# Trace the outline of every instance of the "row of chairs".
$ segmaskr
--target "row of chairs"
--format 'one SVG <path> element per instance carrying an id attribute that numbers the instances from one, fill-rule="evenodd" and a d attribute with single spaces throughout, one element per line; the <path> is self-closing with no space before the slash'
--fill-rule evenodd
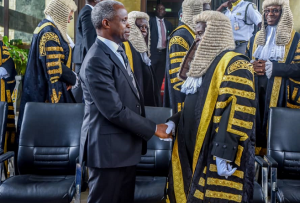
<path id="1" fill-rule="evenodd" d="M 76 203 L 80 202 L 82 167 L 78 162 L 81 126 L 83 120 L 84 104 L 58 104 L 28 103 L 26 106 L 20 135 L 17 162 L 19 175 L 10 177 L 5 180 L 0 180 L 0 203 L 38 203 L 42 202 L 49 203 L 70 203 L 74 198 Z M 300 110 L 281 108 L 274 108 L 270 109 L 268 140 L 268 154 L 264 158 L 255 156 L 256 164 L 261 170 L 261 180 L 256 180 L 254 186 L 254 203 L 283 202 L 300 202 L 300 179 L 299 175 L 300 165 L 300 139 L 297 135 L 300 131 L 300 125 L 297 125 L 300 119 Z M 171 159 L 172 143 L 161 141 L 154 135 L 148 143 L 148 150 L 146 155 L 142 156 L 141 160 L 137 167 L 137 173 L 135 193 L 135 203 L 159 203 L 166 202 L 166 187 L 169 165 Z M 5 132 L 7 109 L 7 103 L 0 102 L 0 148 L 0 178 L 4 172 L 4 161 L 9 159 L 13 163 L 14 152 L 3 153 L 3 141 Z M 146 107 L 146 117 L 157 123 L 162 123 L 173 114 L 171 109 L 158 107 Z"/>
<path id="2" fill-rule="evenodd" d="M 84 110 L 84 104 L 56 104 L 34 103 L 27 103 L 25 109 L 22 127 L 20 134 L 17 161 L 17 168 L 19 175 L 13 176 L 2 181 L 0 178 L 0 203 L 68 203 L 74 200 L 76 203 L 80 203 L 81 179 L 83 167 L 78 162 L 81 128 L 83 120 Z M 137 174 L 135 192 L 135 203 L 155 203 L 164 202 L 166 197 L 165 190 L 167 181 L 168 169 L 171 157 L 172 143 L 161 141 L 154 135 L 148 143 L 148 150 L 146 155 L 142 156 L 141 161 L 137 167 Z M 164 108 L 146 107 L 146 117 L 157 123 L 164 123 L 172 114 L 172 110 L 168 108 Z M 3 136 L 5 131 L 7 112 L 7 103 L 0 102 L 0 139 L 2 139 L 0 147 L 3 149 Z M 4 161 L 14 158 L 14 152 L 8 152 L 0 156 L 0 177 L 4 172 Z"/>

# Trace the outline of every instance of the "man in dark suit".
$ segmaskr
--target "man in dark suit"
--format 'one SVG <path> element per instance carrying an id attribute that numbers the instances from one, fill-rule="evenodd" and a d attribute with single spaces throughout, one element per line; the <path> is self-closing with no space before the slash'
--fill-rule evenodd
<path id="1" fill-rule="evenodd" d="M 151 18 L 149 23 L 150 25 L 151 42 L 150 45 L 151 57 L 150 57 L 155 74 L 159 87 L 161 87 L 165 73 L 166 55 L 167 38 L 172 31 L 173 31 L 173 27 L 171 23 L 165 19 L 163 18 L 166 14 L 165 8 L 163 4 L 158 4 L 156 8 L 156 16 Z"/>
<path id="2" fill-rule="evenodd" d="M 95 42 L 88 52 L 83 62 L 80 72 L 80 79 L 82 83 L 83 94 L 85 102 L 85 113 L 81 136 L 80 161 L 86 160 L 87 167 L 89 168 L 89 192 L 88 203 L 132 203 L 134 198 L 136 165 L 140 160 L 142 151 L 145 153 L 146 142 L 151 138 L 153 134 L 161 138 L 170 138 L 171 134 L 166 134 L 167 125 L 163 124 L 157 125 L 151 121 L 143 117 L 145 114 L 143 100 L 143 96 L 133 75 L 127 58 L 123 50 L 119 44 L 128 40 L 130 29 L 129 23 L 127 21 L 127 12 L 123 5 L 119 2 L 110 0 L 99 2 L 92 11 L 92 21 L 98 36 Z"/>
<path id="3" fill-rule="evenodd" d="M 85 57 L 85 56 L 89 49 L 93 44 L 94 43 L 97 36 L 96 31 L 92 23 L 91 18 L 91 13 L 94 6 L 102 0 L 86 0 L 86 5 L 80 10 L 76 24 L 76 42 L 73 53 L 73 62 L 75 65 L 75 72 L 78 74 L 80 71 L 81 65 Z M 75 98 L 76 102 L 81 103 L 83 95 L 82 94 L 82 89 L 79 85 L 79 87 L 72 90 L 73 94 Z"/>

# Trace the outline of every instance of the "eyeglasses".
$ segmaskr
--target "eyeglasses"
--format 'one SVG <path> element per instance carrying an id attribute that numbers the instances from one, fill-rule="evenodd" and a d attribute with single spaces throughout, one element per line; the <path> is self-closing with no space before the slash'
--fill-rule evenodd
<path id="1" fill-rule="evenodd" d="M 73 16 L 70 16 L 69 19 L 70 21 L 73 20 Z"/>
<path id="2" fill-rule="evenodd" d="M 279 14 L 281 11 L 281 9 L 272 9 L 268 10 L 264 10 L 264 13 L 268 15 L 268 14 L 272 13 L 275 14 Z"/>
<path id="3" fill-rule="evenodd" d="M 137 25 L 137 27 L 141 30 L 148 30 L 149 29 L 148 26 L 141 26 Z"/>

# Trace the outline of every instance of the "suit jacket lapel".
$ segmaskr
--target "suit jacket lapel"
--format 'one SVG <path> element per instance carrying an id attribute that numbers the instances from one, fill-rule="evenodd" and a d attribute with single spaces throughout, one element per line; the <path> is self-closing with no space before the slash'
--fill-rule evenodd
<path id="1" fill-rule="evenodd" d="M 120 60 L 110 49 L 110 48 L 105 45 L 102 41 L 97 38 L 96 41 L 99 46 L 100 44 L 101 49 L 108 55 L 113 63 L 119 68 L 124 75 L 132 90 L 136 97 L 139 99 L 139 98 L 136 91 L 137 91 L 132 82 L 132 80 L 130 76 L 128 75 L 127 71 L 123 65 Z"/>

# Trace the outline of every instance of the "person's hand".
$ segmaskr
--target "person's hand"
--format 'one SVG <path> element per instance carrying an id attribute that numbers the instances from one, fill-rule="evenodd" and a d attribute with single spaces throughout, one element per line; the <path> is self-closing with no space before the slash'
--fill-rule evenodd
<path id="1" fill-rule="evenodd" d="M 9 75 L 5 68 L 4 67 L 0 67 L 0 76 L 1 80 L 3 78 L 8 78 L 9 76 Z"/>
<path id="2" fill-rule="evenodd" d="M 265 75 L 266 70 L 265 69 L 266 64 L 265 66 L 266 61 L 262 60 L 257 60 L 259 61 L 255 61 L 251 64 L 253 64 L 254 71 L 255 71 L 257 75 Z"/>
<path id="3" fill-rule="evenodd" d="M 170 138 L 172 139 L 172 131 L 169 132 L 171 133 L 167 133 L 168 125 L 164 124 L 159 124 L 155 127 L 157 127 L 155 134 L 158 137 L 163 139 Z"/>
<path id="4" fill-rule="evenodd" d="M 67 85 L 67 91 L 73 88 L 72 87 L 71 85 Z"/>
<path id="5" fill-rule="evenodd" d="M 237 168 L 232 168 L 232 166 L 225 160 L 218 157 L 216 157 L 217 172 L 219 176 L 225 176 L 226 180 L 227 179 L 229 175 L 230 176 L 235 172 Z"/>
<path id="6" fill-rule="evenodd" d="M 226 2 L 221 5 L 223 8 L 227 8 L 231 9 L 232 5 L 231 2 L 228 1 Z"/>

